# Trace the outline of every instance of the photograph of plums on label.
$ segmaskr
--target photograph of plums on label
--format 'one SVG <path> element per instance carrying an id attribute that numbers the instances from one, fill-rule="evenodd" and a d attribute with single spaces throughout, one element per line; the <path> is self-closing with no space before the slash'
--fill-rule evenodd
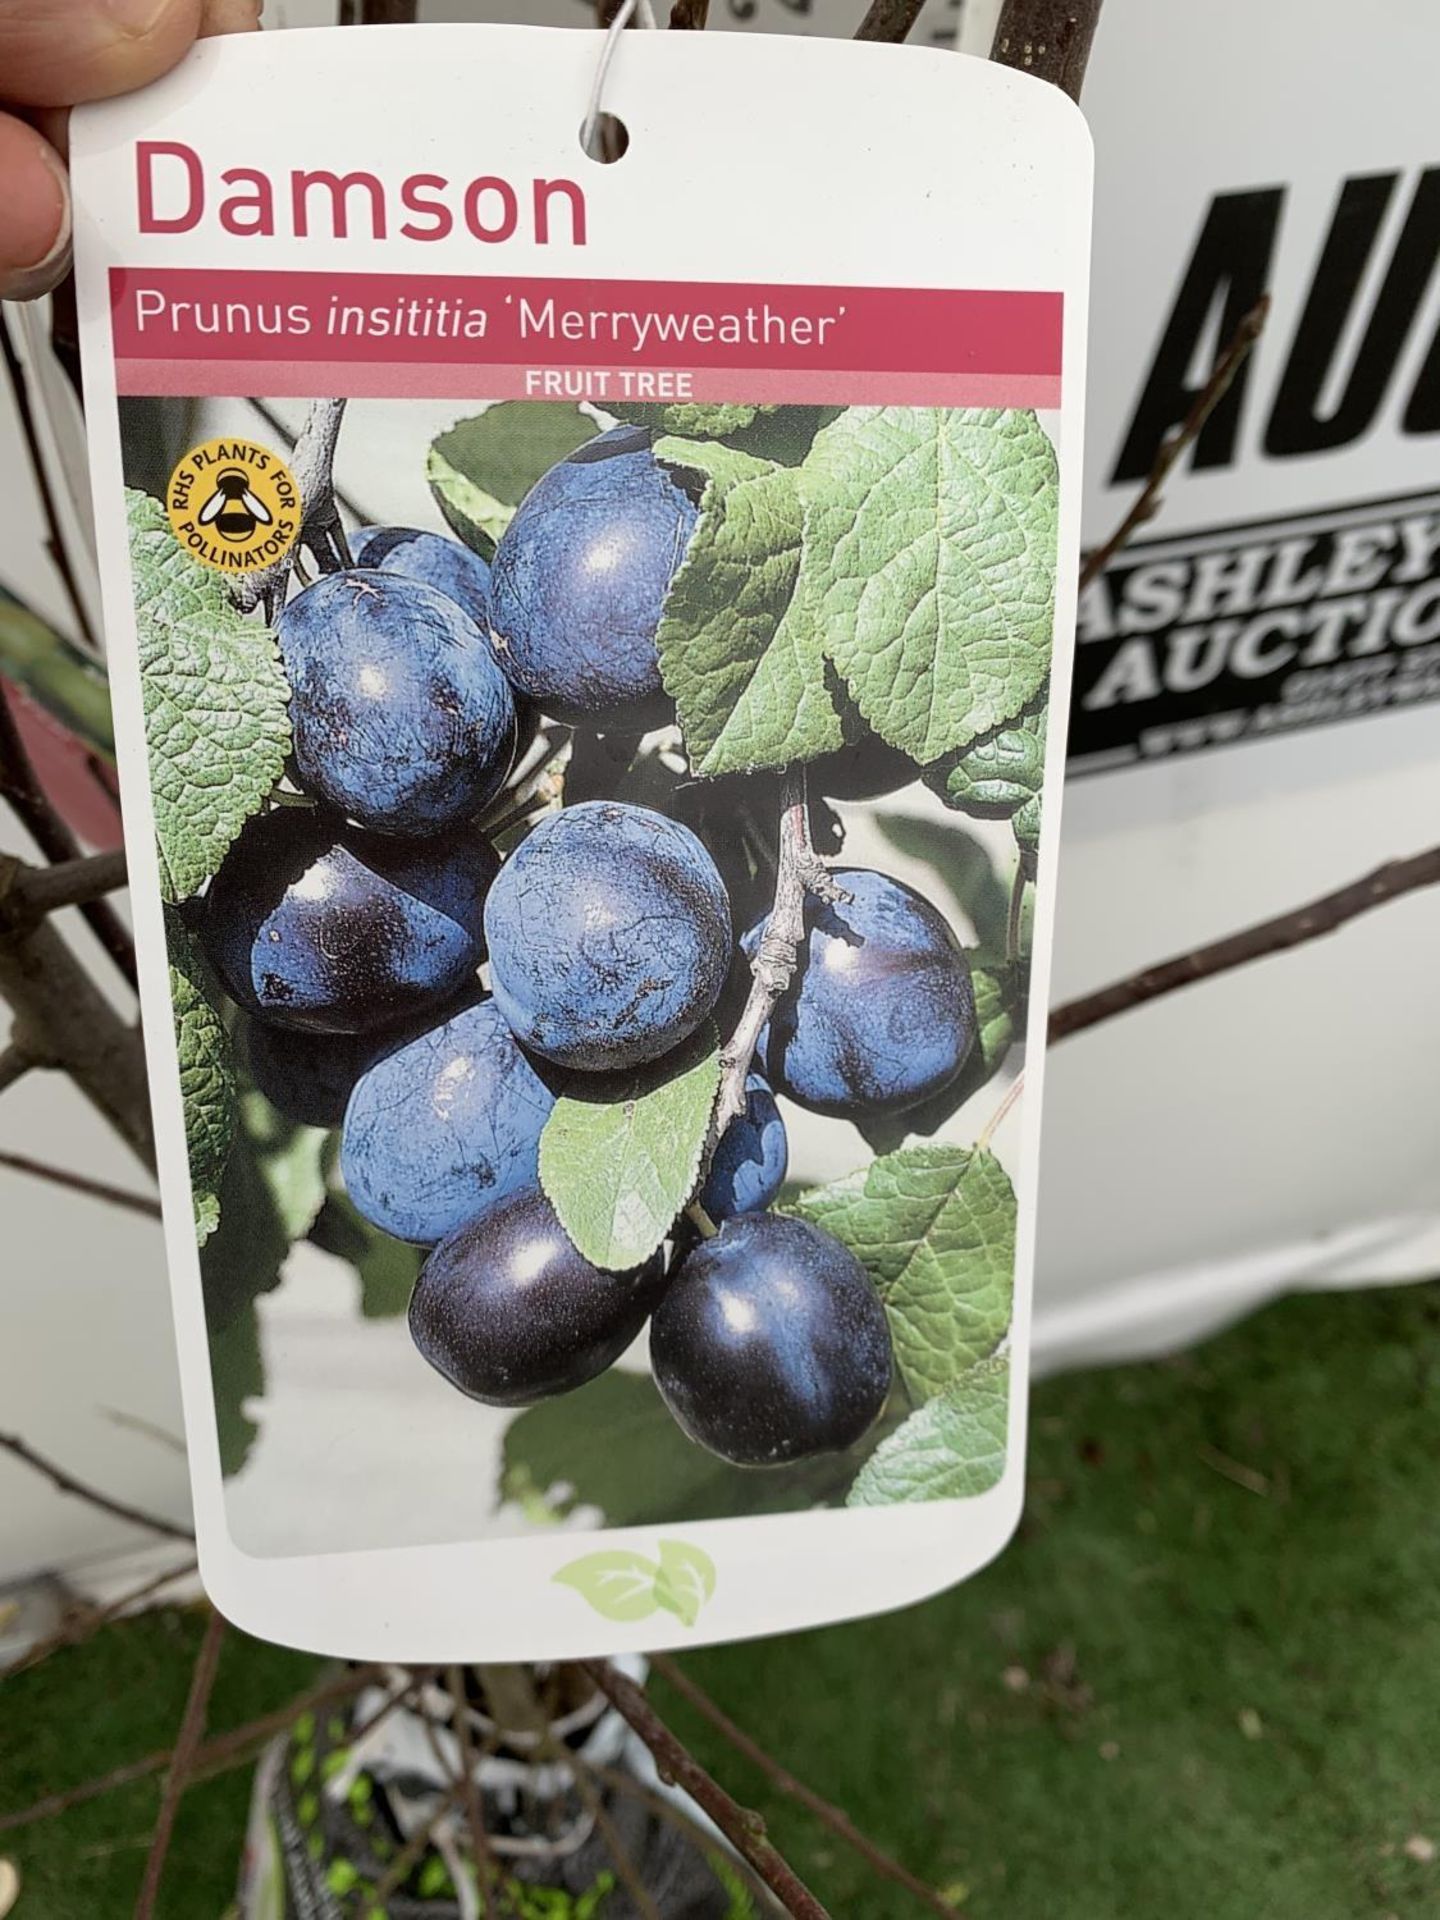
<path id="1" fill-rule="evenodd" d="M 305 427 L 331 449 L 332 504 L 248 599 L 178 548 L 158 500 L 131 493 L 132 552 L 197 1239 L 213 1320 L 217 1402 L 235 1409 L 226 1474 L 239 1472 L 266 1395 L 294 1389 L 227 1372 L 238 1325 L 263 1349 L 292 1246 L 309 1239 L 331 1263 L 333 1367 L 343 1373 L 353 1326 L 397 1342 L 408 1392 L 497 1462 L 477 1506 L 523 1528 L 582 1509 L 612 1523 L 972 1497 L 1005 1472 L 1017 1201 L 1004 1163 L 1020 1081 L 1045 750 L 1056 517 L 1055 449 L 1039 416 L 1005 408 L 495 403 L 414 444 L 434 513 L 366 471 L 342 401 L 313 403 Z M 397 400 L 382 405 L 399 445 L 414 415 Z M 354 497 L 402 516 L 351 525 Z"/>

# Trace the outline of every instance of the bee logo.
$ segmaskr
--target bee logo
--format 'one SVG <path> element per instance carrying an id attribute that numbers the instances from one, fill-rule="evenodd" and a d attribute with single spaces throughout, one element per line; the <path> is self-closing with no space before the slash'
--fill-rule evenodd
<path id="1" fill-rule="evenodd" d="M 213 527 L 216 533 L 228 541 L 245 543 L 261 528 L 272 525 L 274 517 L 264 503 L 250 490 L 248 473 L 243 469 L 231 466 L 216 476 L 215 489 L 199 514 L 199 525 Z"/>
<path id="2" fill-rule="evenodd" d="M 230 574 L 262 571 L 284 558 L 299 537 L 303 508 L 295 480 L 284 460 L 270 448 L 242 439 L 227 437 L 208 441 L 190 450 L 174 469 L 167 488 L 166 506 L 171 528 L 183 548 L 202 564 Z"/>

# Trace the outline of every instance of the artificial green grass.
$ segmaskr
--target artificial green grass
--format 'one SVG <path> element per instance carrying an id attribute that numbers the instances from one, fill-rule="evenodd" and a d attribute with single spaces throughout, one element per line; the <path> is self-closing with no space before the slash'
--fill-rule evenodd
<path id="1" fill-rule="evenodd" d="M 753 1734 L 976 1920 L 1421 1920 L 1440 1914 L 1440 1860 L 1417 1859 L 1440 1826 L 1440 1286 L 1284 1301 L 1184 1360 L 1051 1381 L 1034 1395 L 1029 1512 L 1018 1541 L 976 1581 L 920 1608 L 855 1626 L 687 1656 L 686 1667 Z M 198 1623 L 169 1611 L 113 1629 L 0 1690 L 0 1807 L 13 1807 L 170 1739 L 180 1715 Z M 17 1920 L 105 1920 L 130 1913 L 157 1795 L 152 1783 L 0 1842 L 26 1876 Z M 918 1908 L 782 1799 L 659 1681 L 656 1704 L 739 1796 L 765 1811 L 778 1842 L 838 1920 L 904 1920 Z M 161 1912 L 169 1920 L 219 1915 L 232 1890 L 248 1783 L 243 1775 L 199 1790 L 184 1803 Z M 274 1705 L 309 1677 L 313 1664 L 231 1635 L 211 1723 L 220 1728 Z"/>

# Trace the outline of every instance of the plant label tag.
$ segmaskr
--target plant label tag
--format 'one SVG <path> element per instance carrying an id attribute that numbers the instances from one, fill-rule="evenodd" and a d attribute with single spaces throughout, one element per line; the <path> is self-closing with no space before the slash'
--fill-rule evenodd
<path id="1" fill-rule="evenodd" d="M 1091 156 L 1075 107 L 1028 76 L 931 50 L 739 35 L 437 26 L 208 39 L 156 87 L 75 115 L 76 238 L 95 488 L 166 1224 L 203 1576 L 219 1608 L 252 1633 L 340 1655 L 425 1662 L 553 1658 L 782 1632 L 914 1601 L 974 1572 L 1003 1547 L 1021 1508 L 1043 1039 L 1075 588 Z"/>

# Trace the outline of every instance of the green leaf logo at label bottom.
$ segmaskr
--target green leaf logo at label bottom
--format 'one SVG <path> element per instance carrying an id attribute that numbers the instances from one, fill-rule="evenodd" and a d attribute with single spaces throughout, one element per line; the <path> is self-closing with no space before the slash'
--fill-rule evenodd
<path id="1" fill-rule="evenodd" d="M 702 1550 L 684 1541 L 666 1540 L 659 1542 L 659 1559 L 652 1559 L 632 1549 L 599 1550 L 568 1563 L 552 1576 L 554 1581 L 574 1588 L 603 1618 L 622 1624 L 636 1623 L 663 1609 L 672 1613 L 687 1627 L 695 1625 L 701 1610 L 715 1591 L 717 1576 L 713 1560 Z"/>

